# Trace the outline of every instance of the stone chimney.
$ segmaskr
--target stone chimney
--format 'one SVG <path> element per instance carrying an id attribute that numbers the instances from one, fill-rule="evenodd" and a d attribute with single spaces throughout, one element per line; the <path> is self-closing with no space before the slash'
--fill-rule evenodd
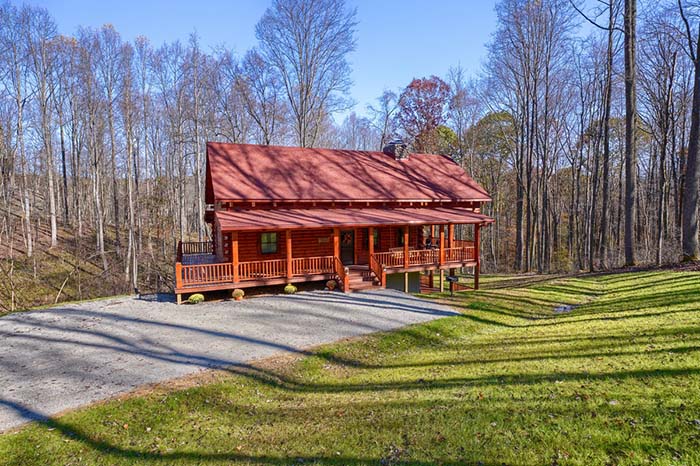
<path id="1" fill-rule="evenodd" d="M 410 153 L 410 149 L 408 145 L 402 139 L 396 139 L 398 140 L 393 140 L 383 147 L 383 152 L 384 154 L 392 156 L 397 160 L 408 160 Z"/>

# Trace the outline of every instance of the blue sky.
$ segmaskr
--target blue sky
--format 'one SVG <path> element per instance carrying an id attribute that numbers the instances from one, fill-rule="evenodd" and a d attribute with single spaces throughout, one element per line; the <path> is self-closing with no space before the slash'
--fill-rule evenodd
<path id="1" fill-rule="evenodd" d="M 485 46 L 496 26 L 494 2 L 489 0 L 439 0 L 429 1 L 407 0 L 348 0 L 349 4 L 357 7 L 359 24 L 357 36 L 358 42 L 357 50 L 350 58 L 353 70 L 351 96 L 357 103 L 355 110 L 364 115 L 366 105 L 374 102 L 384 89 L 397 90 L 407 85 L 413 77 L 421 77 L 433 74 L 444 76 L 450 67 L 460 64 L 468 74 L 477 73 L 486 55 Z M 224 44 L 240 54 L 256 44 L 254 27 L 269 4 L 269 0 L 139 0 L 27 0 L 29 4 L 45 6 L 56 20 L 61 33 L 72 34 L 81 26 L 98 27 L 106 23 L 112 23 L 126 40 L 131 40 L 139 35 L 147 36 L 155 46 L 178 39 L 185 41 L 190 33 L 195 31 L 200 35 L 203 46 L 208 47 Z"/>

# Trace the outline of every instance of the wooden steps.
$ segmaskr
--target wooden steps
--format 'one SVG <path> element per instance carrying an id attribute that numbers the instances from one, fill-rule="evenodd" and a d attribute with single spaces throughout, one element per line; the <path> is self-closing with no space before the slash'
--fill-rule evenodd
<path id="1" fill-rule="evenodd" d="M 348 275 L 350 291 L 362 291 L 380 287 L 367 266 L 348 266 Z"/>

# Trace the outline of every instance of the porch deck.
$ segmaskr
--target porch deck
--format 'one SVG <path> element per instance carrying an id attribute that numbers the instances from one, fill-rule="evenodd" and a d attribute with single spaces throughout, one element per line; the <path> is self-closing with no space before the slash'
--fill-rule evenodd
<path id="1" fill-rule="evenodd" d="M 348 269 L 338 256 L 323 256 L 292 258 L 290 262 L 285 259 L 239 262 L 235 268 L 233 263 L 218 260 L 211 243 L 206 242 L 190 243 L 182 242 L 178 247 L 178 258 L 175 269 L 175 293 L 179 294 L 301 282 L 333 279 L 337 279 L 342 290 L 349 291 L 348 276 Z M 463 241 L 455 241 L 455 247 L 441 249 L 409 249 L 407 258 L 405 250 L 370 253 L 368 266 L 377 285 L 386 286 L 386 274 L 392 273 L 437 270 L 476 265 L 476 261 L 474 243 Z"/>

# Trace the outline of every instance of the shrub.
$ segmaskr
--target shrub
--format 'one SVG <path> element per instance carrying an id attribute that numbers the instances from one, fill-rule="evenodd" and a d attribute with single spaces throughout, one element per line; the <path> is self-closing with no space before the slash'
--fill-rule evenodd
<path id="1" fill-rule="evenodd" d="M 293 294 L 297 292 L 297 288 L 295 285 L 291 284 L 287 284 L 284 288 L 284 293 L 287 294 Z"/>
<path id="2" fill-rule="evenodd" d="M 199 293 L 194 294 L 190 295 L 187 301 L 190 304 L 198 304 L 204 301 L 205 299 L 203 295 Z"/>
<path id="3" fill-rule="evenodd" d="M 337 286 L 337 282 L 334 280 L 331 280 L 327 281 L 326 285 L 329 290 L 334 290 Z"/>
<path id="4" fill-rule="evenodd" d="M 238 300 L 243 298 L 245 294 L 245 292 L 241 289 L 235 289 L 234 291 L 233 289 L 232 296 L 233 298 Z"/>

